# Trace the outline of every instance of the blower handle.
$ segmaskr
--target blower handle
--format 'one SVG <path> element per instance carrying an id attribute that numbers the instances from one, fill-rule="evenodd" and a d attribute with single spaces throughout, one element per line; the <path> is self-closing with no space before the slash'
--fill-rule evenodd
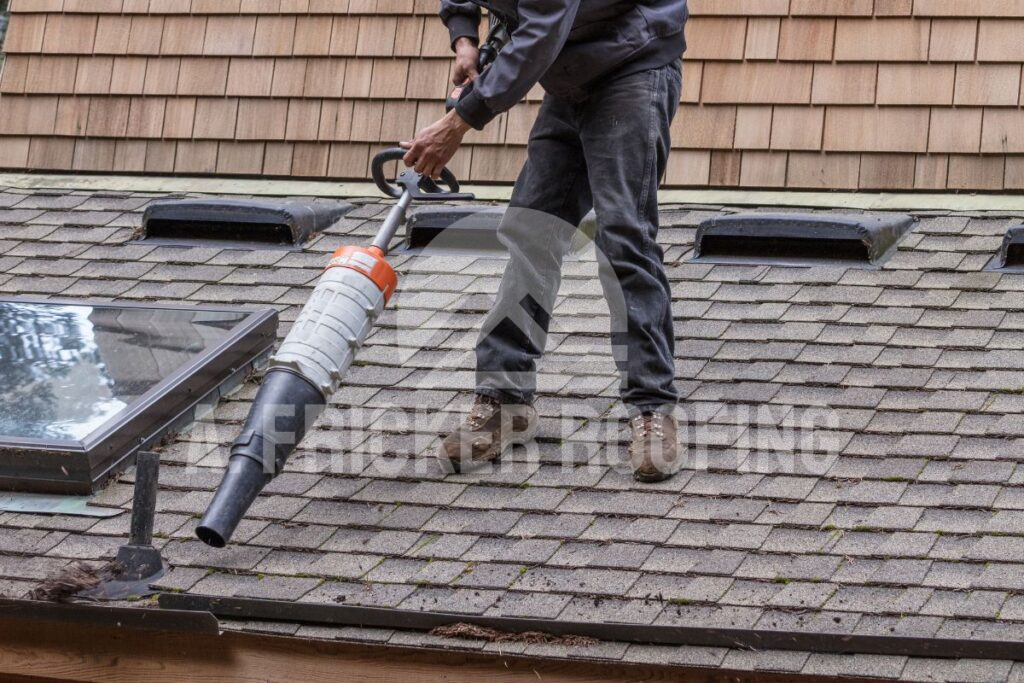
<path id="1" fill-rule="evenodd" d="M 460 185 L 454 174 L 446 167 L 441 171 L 440 181 L 447 186 L 448 191 L 443 190 L 433 179 L 424 176 L 408 168 L 401 171 L 393 183 L 388 181 L 384 173 L 384 164 L 391 161 L 401 161 L 408 151 L 402 148 L 388 148 L 377 154 L 372 160 L 371 169 L 373 180 L 381 191 L 389 197 L 399 199 L 407 192 L 412 200 L 423 201 L 475 200 L 474 194 L 460 192 Z"/>

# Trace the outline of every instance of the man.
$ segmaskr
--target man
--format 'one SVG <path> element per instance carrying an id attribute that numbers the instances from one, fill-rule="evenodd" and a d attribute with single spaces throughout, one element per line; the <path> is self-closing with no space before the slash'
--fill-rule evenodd
<path id="1" fill-rule="evenodd" d="M 480 7 L 471 0 L 441 0 L 440 16 L 448 28 L 456 58 L 454 83 L 474 85 L 452 111 L 405 143 L 407 165 L 435 177 L 455 153 L 469 127 L 480 129 L 519 102 L 538 81 L 547 92 L 529 139 L 527 161 L 518 178 L 500 234 L 511 255 L 493 308 L 477 346 L 477 399 L 467 420 L 443 441 L 440 456 L 457 470 L 466 464 L 493 460 L 512 444 L 523 443 L 536 436 L 538 416 L 532 405 L 535 389 L 535 361 L 543 354 L 550 313 L 559 285 L 562 258 L 572 239 L 563 231 L 508 217 L 521 208 L 545 213 L 562 225 L 576 226 L 592 207 L 597 217 L 596 245 L 605 261 L 599 270 L 606 297 L 622 302 L 611 306 L 613 347 L 622 380 L 621 395 L 631 414 L 630 464 L 638 481 L 653 482 L 669 478 L 678 467 L 675 419 L 670 415 L 679 397 L 674 382 L 674 345 L 670 290 L 658 237 L 657 191 L 670 148 L 669 127 L 679 105 L 687 0 L 494 0 L 484 5 L 512 23 L 511 39 L 488 69 L 477 74 Z"/>

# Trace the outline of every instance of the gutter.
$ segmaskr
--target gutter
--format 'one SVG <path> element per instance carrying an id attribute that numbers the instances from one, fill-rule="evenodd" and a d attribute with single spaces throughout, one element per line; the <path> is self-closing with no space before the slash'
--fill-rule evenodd
<path id="1" fill-rule="evenodd" d="M 223 618 L 272 621 L 335 626 L 367 627 L 400 630 L 429 631 L 440 626 L 465 623 L 511 633 L 542 632 L 557 636 L 583 636 L 602 641 L 657 645 L 715 647 L 748 650 L 781 650 L 817 653 L 885 655 L 910 657 L 987 659 L 1024 661 L 1024 641 L 854 634 L 834 632 L 802 631 L 602 622 L 571 622 L 557 620 L 487 616 L 368 607 L 339 604 L 320 604 L 244 598 L 221 598 L 189 594 L 163 593 L 159 599 L 160 608 L 206 611 Z"/>

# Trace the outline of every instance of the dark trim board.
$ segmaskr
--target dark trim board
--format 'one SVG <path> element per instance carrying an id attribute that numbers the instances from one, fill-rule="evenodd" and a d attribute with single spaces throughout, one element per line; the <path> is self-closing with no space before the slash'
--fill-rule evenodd
<path id="1" fill-rule="evenodd" d="M 556 635 L 580 635 L 600 640 L 655 645 L 681 645 L 760 650 L 779 650 L 839 654 L 865 654 L 944 658 L 967 658 L 1024 661 L 1024 641 L 860 635 L 806 631 L 781 631 L 691 626 L 581 622 L 485 616 L 366 607 L 337 604 L 316 604 L 242 598 L 220 598 L 197 595 L 165 593 L 159 597 L 160 608 L 207 611 L 221 618 L 263 620 L 324 625 L 387 628 L 401 630 L 428 631 L 436 627 L 462 622 L 474 624 L 508 632 L 540 631 Z"/>
<path id="2" fill-rule="evenodd" d="M 186 632 L 216 636 L 219 631 L 218 621 L 212 614 L 206 612 L 116 607 L 104 607 L 82 604 L 66 604 L 18 599 L 0 598 L 0 621 L 43 622 L 58 622 L 67 627 L 84 626 L 158 632 Z"/>

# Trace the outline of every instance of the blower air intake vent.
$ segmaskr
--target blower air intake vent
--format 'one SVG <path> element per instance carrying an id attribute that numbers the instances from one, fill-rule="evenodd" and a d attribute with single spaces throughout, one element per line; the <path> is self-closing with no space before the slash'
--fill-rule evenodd
<path id="1" fill-rule="evenodd" d="M 694 260 L 700 262 L 762 264 L 802 266 L 827 264 L 877 266 L 889 256 L 901 237 L 911 229 L 915 220 L 909 215 L 876 216 L 820 214 L 766 214 L 749 213 L 716 217 L 702 223 L 698 229 L 694 250 Z"/>
<path id="2" fill-rule="evenodd" d="M 226 199 L 185 199 L 156 202 L 150 205 L 144 213 L 142 239 L 149 243 L 188 245 L 217 245 L 236 248 L 272 248 L 299 249 L 315 235 L 334 224 L 354 207 L 346 202 L 323 203 L 279 202 Z"/>

